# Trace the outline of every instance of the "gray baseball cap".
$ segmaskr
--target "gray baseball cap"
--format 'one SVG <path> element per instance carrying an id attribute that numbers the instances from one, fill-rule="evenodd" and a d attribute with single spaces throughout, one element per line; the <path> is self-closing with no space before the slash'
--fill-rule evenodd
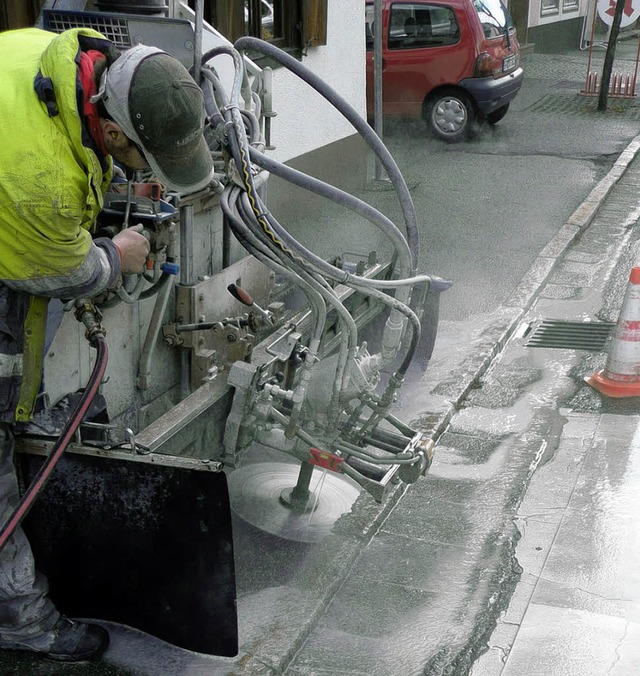
<path id="1" fill-rule="evenodd" d="M 103 74 L 97 94 L 92 100 L 102 99 L 109 115 L 122 129 L 126 136 L 141 148 L 148 163 L 159 179 L 171 189 L 179 191 L 195 191 L 207 186 L 213 175 L 213 164 L 210 151 L 203 135 L 204 125 L 204 106 L 202 92 L 184 66 L 172 56 L 155 47 L 139 45 L 124 52 Z"/>

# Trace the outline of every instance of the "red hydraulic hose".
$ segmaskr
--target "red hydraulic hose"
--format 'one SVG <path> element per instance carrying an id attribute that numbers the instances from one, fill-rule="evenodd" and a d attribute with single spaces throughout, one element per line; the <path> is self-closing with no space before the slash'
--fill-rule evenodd
<path id="1" fill-rule="evenodd" d="M 100 385 L 107 365 L 108 351 L 106 340 L 103 335 L 97 333 L 94 337 L 97 352 L 96 361 L 86 387 L 72 414 L 67 421 L 60 436 L 31 484 L 8 520 L 0 530 L 0 550 L 1 552 L 10 537 L 25 517 L 40 492 L 44 487 L 52 472 L 83 419 Z"/>

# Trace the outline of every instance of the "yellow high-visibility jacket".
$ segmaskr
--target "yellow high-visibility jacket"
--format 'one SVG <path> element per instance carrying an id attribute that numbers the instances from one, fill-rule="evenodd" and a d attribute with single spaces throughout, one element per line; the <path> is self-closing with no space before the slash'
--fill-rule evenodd
<path id="1" fill-rule="evenodd" d="M 24 29 L 0 33 L 0 200 L 0 420 L 29 420 L 40 385 L 48 298 L 92 297 L 115 283 L 119 274 L 119 256 L 110 240 L 92 240 L 90 232 L 102 207 L 104 194 L 112 177 L 112 160 L 97 153 L 84 125 L 82 114 L 82 90 L 77 70 L 80 50 L 97 49 L 105 53 L 112 49 L 111 43 L 92 29 L 73 29 L 58 35 L 36 29 Z"/>

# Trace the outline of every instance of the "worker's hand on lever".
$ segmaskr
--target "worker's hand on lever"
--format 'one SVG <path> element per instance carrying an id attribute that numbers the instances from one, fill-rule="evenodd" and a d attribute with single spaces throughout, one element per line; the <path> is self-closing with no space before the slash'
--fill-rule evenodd
<path id="1" fill-rule="evenodd" d="M 143 233 L 143 225 L 139 224 L 123 230 L 113 237 L 113 241 L 119 250 L 121 255 L 121 272 L 124 274 L 139 274 L 143 271 L 150 249 L 149 242 Z"/>

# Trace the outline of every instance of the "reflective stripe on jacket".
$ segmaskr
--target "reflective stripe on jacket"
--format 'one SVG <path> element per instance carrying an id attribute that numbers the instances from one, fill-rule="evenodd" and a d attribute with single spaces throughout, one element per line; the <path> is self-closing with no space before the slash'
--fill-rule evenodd
<path id="1" fill-rule="evenodd" d="M 77 68 L 81 48 L 108 51 L 113 47 L 100 34 L 90 29 L 72 29 L 59 35 L 35 29 L 0 32 L 0 121 L 0 290 L 0 419 L 28 420 L 40 386 L 48 297 L 70 298 L 95 295 L 114 284 L 119 274 L 118 256 L 111 242 L 93 242 L 90 232 L 102 207 L 104 194 L 112 177 L 111 159 L 100 157 L 94 150 L 80 114 L 82 97 Z M 22 375 L 22 391 L 17 394 Z M 19 398 L 18 409 L 12 414 Z"/>

